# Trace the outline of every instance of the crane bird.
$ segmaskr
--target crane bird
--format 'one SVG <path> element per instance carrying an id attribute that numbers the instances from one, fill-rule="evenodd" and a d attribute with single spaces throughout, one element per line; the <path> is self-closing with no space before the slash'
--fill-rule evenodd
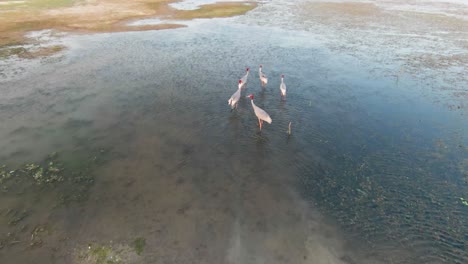
<path id="1" fill-rule="evenodd" d="M 228 101 L 228 105 L 230 105 L 232 110 L 233 109 L 236 108 L 237 110 L 238 103 L 240 99 L 241 95 L 241 91 L 243 83 L 242 80 L 239 80 L 238 85 L 238 90 L 232 95 Z"/>
<path id="2" fill-rule="evenodd" d="M 280 93 L 282 99 L 285 99 L 286 97 L 286 86 L 284 82 L 284 75 L 281 75 Z"/>
<path id="3" fill-rule="evenodd" d="M 270 124 L 271 124 L 272 120 L 267 112 L 262 109 L 254 104 L 254 95 L 252 94 L 246 96 L 251 99 L 251 102 L 255 115 L 258 117 L 260 132 L 262 128 L 262 125 L 264 121 Z"/>
<path id="4" fill-rule="evenodd" d="M 268 81 L 268 79 L 266 75 L 262 72 L 262 65 L 260 65 L 259 68 L 259 76 L 262 87 L 265 87 Z"/>
<path id="5" fill-rule="evenodd" d="M 240 79 L 242 82 L 242 87 L 244 87 L 246 85 L 248 76 L 249 74 L 249 68 L 246 68 L 246 72 L 244 76 Z"/>

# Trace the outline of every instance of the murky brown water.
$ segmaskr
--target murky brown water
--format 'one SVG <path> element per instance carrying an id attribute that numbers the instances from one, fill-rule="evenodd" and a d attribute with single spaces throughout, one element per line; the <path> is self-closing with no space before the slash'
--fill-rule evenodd
<path id="1" fill-rule="evenodd" d="M 284 1 L 267 3 L 243 17 L 195 22 L 183 29 L 65 37 L 62 41 L 71 48 L 56 57 L 35 61 L 3 61 L 0 104 L 0 159 L 10 168 L 20 167 L 23 163 L 38 162 L 57 150 L 57 163 L 63 165 L 64 182 L 41 186 L 26 178 L 18 178 L 18 184 L 3 185 L 0 202 L 0 263 L 94 263 L 98 260 L 126 263 L 463 263 L 468 260 L 466 252 L 468 207 L 460 199 L 468 199 L 466 102 L 456 92 L 466 93 L 467 81 L 459 76 L 464 56 L 443 68 L 419 64 L 394 77 L 418 46 L 422 55 L 437 50 L 425 34 L 431 24 L 420 24 L 411 31 L 412 36 L 388 35 L 386 20 L 369 20 L 375 13 L 393 16 L 370 4 L 320 4 L 321 10 L 339 18 L 331 21 L 322 20 L 316 4 Z M 274 122 L 259 133 L 250 103 L 243 97 L 237 111 L 231 112 L 226 103 L 246 65 L 252 68 L 247 90 L 256 94 L 256 103 L 270 113 Z M 465 43 L 454 33 L 437 45 L 448 47 L 434 56 L 456 56 Z M 285 103 L 279 100 L 279 77 L 284 72 L 290 93 Z M 266 91 L 260 88 L 256 68 L 261 63 L 270 79 Z M 138 237 L 145 240 L 143 251 L 139 256 L 133 243 Z M 351 17 L 365 18 L 366 22 L 350 19 L 363 27 L 349 25 L 349 33 L 344 26 Z M 395 57 L 390 54 L 401 49 L 410 55 Z M 292 122 L 292 137 L 286 134 L 288 122 Z M 382 2 L 385 7 L 399 7 L 398 3 Z M 397 24 L 390 28 L 395 31 L 402 26 Z M 419 46 L 409 39 L 418 39 Z"/>

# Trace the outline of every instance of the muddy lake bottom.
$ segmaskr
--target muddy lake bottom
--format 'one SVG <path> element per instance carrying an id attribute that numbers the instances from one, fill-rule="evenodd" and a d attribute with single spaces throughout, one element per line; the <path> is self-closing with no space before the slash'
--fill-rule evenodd
<path id="1" fill-rule="evenodd" d="M 427 90 L 423 81 L 411 75 L 393 76 L 376 73 L 377 63 L 360 59 L 326 47 L 307 33 L 242 23 L 227 19 L 215 19 L 172 30 L 69 36 L 62 39 L 68 49 L 55 56 L 31 62 L 18 60 L 2 66 L 0 109 L 0 164 L 7 165 L 1 170 L 14 176 L 2 178 L 0 197 L 0 263 L 424 263 L 468 263 L 468 218 L 468 147 L 466 110 L 449 108 L 433 101 L 434 89 Z M 252 70 L 237 110 L 231 111 L 227 103 L 246 67 Z M 255 93 L 255 103 L 269 113 L 274 121 L 259 131 L 250 102 L 245 95 Z M 284 102 L 279 98 L 279 77 L 284 73 L 289 95 Z M 261 89 L 257 69 L 261 63 L 270 81 L 265 89 Z M 466 88 L 464 80 L 452 84 Z M 292 135 L 286 134 L 291 121 Z"/>

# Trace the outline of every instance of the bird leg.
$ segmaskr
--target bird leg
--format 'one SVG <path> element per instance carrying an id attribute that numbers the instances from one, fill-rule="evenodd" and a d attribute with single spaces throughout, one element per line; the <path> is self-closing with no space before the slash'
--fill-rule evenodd
<path id="1" fill-rule="evenodd" d="M 259 118 L 258 117 L 260 132 L 262 128 L 262 120 Z"/>

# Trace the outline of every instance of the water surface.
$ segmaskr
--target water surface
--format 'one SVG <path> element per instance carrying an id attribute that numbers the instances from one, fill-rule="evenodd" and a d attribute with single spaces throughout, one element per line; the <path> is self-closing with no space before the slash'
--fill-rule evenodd
<path id="1" fill-rule="evenodd" d="M 283 1 L 266 3 L 245 16 L 228 19 L 200 20 L 176 30 L 71 36 L 61 40 L 71 48 L 58 56 L 32 62 L 18 61 L 3 62 L 0 105 L 0 159 L 12 169 L 25 163 L 39 162 L 55 151 L 66 172 L 81 177 L 51 186 L 37 185 L 25 180 L 2 192 L 0 203 L 1 263 L 93 263 L 92 248 L 102 245 L 110 248 L 126 263 L 463 263 L 467 262 L 468 208 L 460 198 L 468 200 L 468 126 L 465 104 L 467 79 L 460 77 L 458 60 L 443 68 L 422 64 L 408 64 L 408 58 L 396 59 L 389 50 L 400 50 L 410 40 L 398 34 L 388 38 L 403 41 L 387 46 L 382 42 L 371 43 L 384 33 L 380 27 L 361 28 L 361 42 L 356 44 L 339 23 L 318 24 L 309 3 Z M 237 111 L 232 112 L 226 104 L 246 66 L 252 69 L 245 94 L 255 93 L 255 103 L 271 115 L 273 123 L 259 132 L 249 99 L 242 97 Z M 404 53 L 433 51 L 421 29 L 413 28 L 411 37 L 422 41 L 411 45 Z M 449 54 L 456 54 L 461 49 L 454 34 L 443 41 Z M 260 63 L 269 77 L 268 87 L 262 91 L 256 74 Z M 279 99 L 279 77 L 283 73 L 289 90 L 286 102 Z M 132 242 L 142 237 L 146 241 L 142 255 L 136 254 Z M 290 121 L 292 125 L 292 136 L 286 133 Z M 389 25 L 379 20 L 376 25 Z"/>

